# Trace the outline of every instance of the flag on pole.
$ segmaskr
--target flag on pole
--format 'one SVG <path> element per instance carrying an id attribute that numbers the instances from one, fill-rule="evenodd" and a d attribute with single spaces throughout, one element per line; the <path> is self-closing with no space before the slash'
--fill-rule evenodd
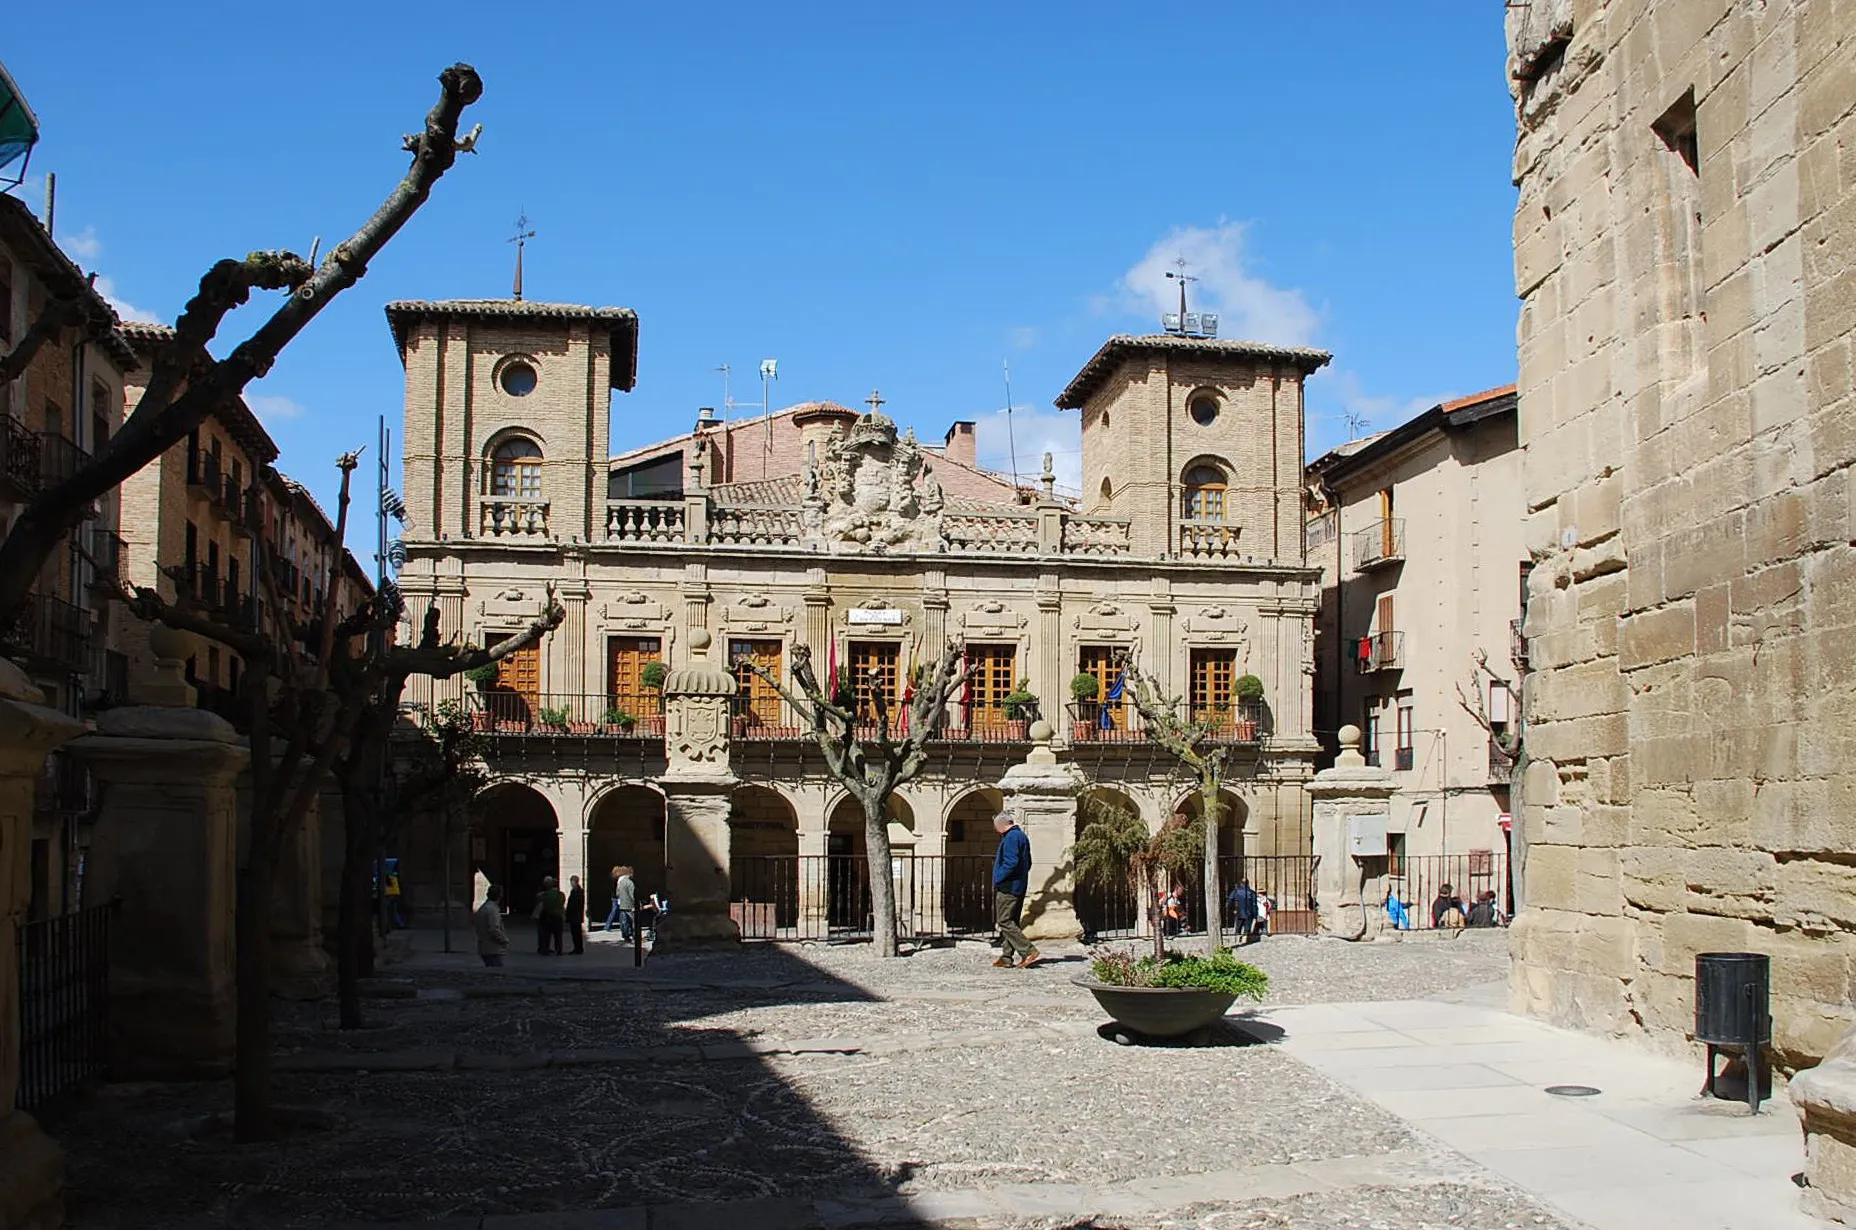
<path id="1" fill-rule="evenodd" d="M 1109 730 L 1113 728 L 1113 707 L 1118 707 L 1123 699 L 1125 688 L 1125 670 L 1118 673 L 1114 681 L 1105 694 L 1104 703 L 1100 706 L 1099 725 L 1102 730 Z"/>
<path id="2" fill-rule="evenodd" d="M 902 691 L 899 721 L 899 733 L 905 738 L 909 732 L 910 714 L 915 692 L 914 686 L 916 669 L 915 647 L 912 646 Z"/>
<path id="3" fill-rule="evenodd" d="M 828 648 L 827 685 L 826 691 L 828 702 L 836 704 L 838 695 L 838 669 L 837 660 L 836 637 L 832 636 Z"/>

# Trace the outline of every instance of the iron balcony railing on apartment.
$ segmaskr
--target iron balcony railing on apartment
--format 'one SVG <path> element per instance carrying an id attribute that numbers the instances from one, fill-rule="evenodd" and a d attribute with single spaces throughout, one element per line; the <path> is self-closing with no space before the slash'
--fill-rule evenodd
<path id="1" fill-rule="evenodd" d="M 214 498 L 221 488 L 221 471 L 218 459 L 210 454 L 196 453 L 188 458 L 186 482 L 190 486 L 201 488 L 209 499 Z"/>
<path id="2" fill-rule="evenodd" d="M 227 476 L 223 479 L 217 503 L 235 532 L 248 536 L 257 533 L 259 526 L 256 492 L 243 489 L 232 477 Z"/>
<path id="3" fill-rule="evenodd" d="M 466 698 L 465 706 L 478 730 L 493 734 L 544 737 L 662 738 L 663 720 L 657 692 L 639 696 L 616 696 L 605 694 L 561 694 L 527 693 L 492 685 Z"/>
<path id="4" fill-rule="evenodd" d="M 1526 671 L 1530 663 L 1528 639 L 1524 630 L 1525 616 L 1510 621 L 1509 627 L 1510 631 L 1511 660 L 1518 670 Z"/>
<path id="5" fill-rule="evenodd" d="M 129 661 L 125 654 L 93 645 L 88 670 L 88 703 L 95 708 L 103 708 L 126 703 Z"/>
<path id="6" fill-rule="evenodd" d="M 1357 672 L 1363 674 L 1402 668 L 1402 632 L 1386 631 L 1369 635 L 1354 642 Z"/>
<path id="7" fill-rule="evenodd" d="M 1399 562 L 1405 558 L 1404 519 L 1393 518 L 1379 520 L 1352 534 L 1354 566 L 1356 571 L 1365 571 Z"/>
<path id="8" fill-rule="evenodd" d="M 57 432 L 43 432 L 40 437 L 41 474 L 40 481 L 42 486 L 48 487 L 71 478 L 91 459 L 90 454 L 70 439 Z"/>
<path id="9" fill-rule="evenodd" d="M 1254 702 L 1237 702 L 1232 708 L 1190 709 L 1188 715 L 1192 722 L 1206 726 L 1214 742 L 1248 745 L 1260 744 L 1265 734 L 1265 714 L 1262 704 Z"/>
<path id="10" fill-rule="evenodd" d="M 39 440 L 30 429 L 9 414 L 0 412 L 0 487 L 6 488 L 17 498 L 29 497 L 37 492 L 40 485 L 41 451 Z"/>
<path id="11" fill-rule="evenodd" d="M 0 628 L 0 646 L 46 667 L 82 673 L 88 665 L 87 653 L 89 622 L 87 614 L 82 608 L 51 595 L 31 594 L 8 625 Z"/>

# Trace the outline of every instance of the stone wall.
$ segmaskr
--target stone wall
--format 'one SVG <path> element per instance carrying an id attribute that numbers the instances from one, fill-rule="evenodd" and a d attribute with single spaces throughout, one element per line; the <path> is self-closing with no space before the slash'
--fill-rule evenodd
<path id="1" fill-rule="evenodd" d="M 1856 296 L 1856 0 L 1685 0 L 1599 4 L 1540 0 L 1509 8 L 1510 68 L 1517 97 L 1515 268 L 1520 297 L 1520 419 L 1533 572 L 1527 626 L 1536 671 L 1528 688 L 1527 912 L 1514 927 L 1516 1005 L 1558 1022 L 1681 1044 L 1692 1023 L 1693 955 L 1702 950 L 1759 950 L 1773 955 L 1775 1051 L 1782 1063 L 1807 1064 L 1822 1056 L 1856 1014 L 1850 1004 L 1856 888 L 1853 756 L 1856 562 L 1848 466 L 1856 455 L 1851 379 Z"/>

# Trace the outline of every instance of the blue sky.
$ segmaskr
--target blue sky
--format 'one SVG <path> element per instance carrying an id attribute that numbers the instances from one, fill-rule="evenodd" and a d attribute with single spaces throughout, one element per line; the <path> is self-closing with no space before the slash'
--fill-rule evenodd
<path id="1" fill-rule="evenodd" d="M 1337 357 L 1309 386 L 1311 456 L 1347 436 L 1349 414 L 1384 429 L 1440 399 L 1513 380 L 1515 312 L 1510 256 L 1512 135 L 1499 7 L 1454 0 L 1303 5 L 1250 2 L 1151 9 L 1097 3 L 898 5 L 152 5 L 118 2 L 28 6 L 9 15 L 4 58 L 45 130 L 23 195 L 38 208 L 45 171 L 58 174 L 57 237 L 127 311 L 170 322 L 211 260 L 255 248 L 327 246 L 360 223 L 405 170 L 398 143 L 436 97 L 436 71 L 459 58 L 479 67 L 487 93 L 467 115 L 485 134 L 361 283 L 326 310 L 250 397 L 282 448 L 281 467 L 327 497 L 337 452 L 374 441 L 375 415 L 400 416 L 401 371 L 380 308 L 389 299 L 508 295 L 514 218 L 525 211 L 538 235 L 526 254 L 528 299 L 632 306 L 642 315 L 639 387 L 613 401 L 615 451 L 688 428 L 699 405 L 721 405 L 726 362 L 737 401 L 759 403 L 759 360 L 779 359 L 774 405 L 826 398 L 856 405 L 880 387 L 890 413 L 934 442 L 954 419 L 979 419 L 981 461 L 1006 467 L 1003 366 L 1009 359 L 1019 469 L 1049 448 L 1062 475 L 1075 473 L 1076 419 L 1050 402 L 1108 333 L 1151 330 L 1174 292 L 1160 274 L 1177 254 L 1201 277 L 1192 306 L 1222 312 L 1222 336 L 1323 346 Z M 226 344 L 258 322 L 234 316 Z"/>

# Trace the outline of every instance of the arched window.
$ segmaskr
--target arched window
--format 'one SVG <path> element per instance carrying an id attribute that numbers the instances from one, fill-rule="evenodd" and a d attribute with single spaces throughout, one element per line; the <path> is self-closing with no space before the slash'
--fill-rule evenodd
<path id="1" fill-rule="evenodd" d="M 1225 518 L 1226 475 L 1221 469 L 1208 463 L 1190 467 L 1184 475 L 1183 514 L 1185 519 L 1194 521 L 1223 522 Z"/>
<path id="2" fill-rule="evenodd" d="M 491 496 L 539 500 L 541 496 L 541 473 L 542 451 L 534 441 L 524 437 L 512 437 L 499 444 L 491 453 L 490 492 Z"/>

